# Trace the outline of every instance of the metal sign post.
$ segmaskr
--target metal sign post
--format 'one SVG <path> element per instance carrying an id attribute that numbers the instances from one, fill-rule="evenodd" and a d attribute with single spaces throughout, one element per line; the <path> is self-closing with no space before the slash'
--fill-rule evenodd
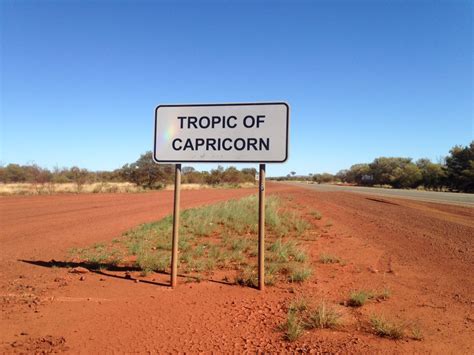
<path id="1" fill-rule="evenodd" d="M 179 224 L 179 219 L 180 215 L 179 211 L 180 203 L 181 176 L 181 164 L 175 164 L 175 178 L 174 199 L 173 222 L 172 248 L 171 271 L 171 287 L 175 288 L 177 284 L 177 275 L 178 253 Z"/>
<path id="2" fill-rule="evenodd" d="M 265 176 L 266 168 L 265 164 L 259 164 L 259 211 L 258 240 L 258 288 L 263 291 L 265 283 L 264 281 L 265 277 L 264 259 L 265 245 Z"/>

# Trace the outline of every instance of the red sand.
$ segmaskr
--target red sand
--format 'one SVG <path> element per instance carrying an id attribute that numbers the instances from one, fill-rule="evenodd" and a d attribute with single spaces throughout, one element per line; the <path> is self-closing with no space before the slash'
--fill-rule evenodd
<path id="1" fill-rule="evenodd" d="M 262 293 L 253 289 L 209 281 L 185 284 L 181 278 L 177 289 L 171 291 L 165 284 L 169 281 L 166 275 L 154 275 L 139 283 L 126 279 L 119 273 L 75 275 L 64 268 L 45 267 L 51 259 L 66 261 L 68 248 L 78 246 L 83 247 L 99 241 L 109 241 L 137 224 L 157 219 L 171 212 L 172 191 L 141 194 L 68 195 L 0 198 L 0 293 L 1 299 L 0 352 L 157 352 L 185 352 L 212 351 L 219 352 L 312 350 L 321 352 L 474 353 L 473 276 L 474 266 L 474 209 L 389 198 L 378 198 L 343 192 L 318 192 L 270 183 L 268 191 L 288 198 L 310 219 L 309 211 L 318 210 L 324 215 L 321 221 L 311 220 L 319 238 L 312 243 L 309 251 L 315 272 L 311 279 L 301 285 L 280 283 Z M 277 326 L 284 321 L 288 301 L 303 294 L 317 300 L 323 299 L 332 304 L 343 314 L 343 325 L 337 330 L 309 330 L 295 343 L 285 342 Z M 407 338 L 397 341 L 380 338 L 372 334 L 368 320 L 373 312 L 402 322 L 409 328 L 418 325 L 425 339 L 418 341 Z M 182 191 L 182 208 L 244 196 L 257 191 L 242 189 Z M 393 291 L 390 299 L 380 302 L 372 301 L 360 308 L 354 309 L 339 305 L 353 289 L 381 289 L 385 287 Z M 326 265 L 318 262 L 321 251 L 340 256 L 347 263 Z M 20 260 L 40 261 L 34 265 Z"/>

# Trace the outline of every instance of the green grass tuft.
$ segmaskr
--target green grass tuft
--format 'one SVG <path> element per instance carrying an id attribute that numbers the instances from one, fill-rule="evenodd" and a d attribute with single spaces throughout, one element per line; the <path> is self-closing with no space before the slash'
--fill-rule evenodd
<path id="1" fill-rule="evenodd" d="M 388 321 L 382 316 L 372 315 L 370 322 L 375 334 L 381 337 L 385 337 L 393 339 L 401 339 L 404 335 L 404 328 L 402 325 L 393 323 Z"/>
<path id="2" fill-rule="evenodd" d="M 326 264 L 340 263 L 341 261 L 342 260 L 338 257 L 330 254 L 325 253 L 321 253 L 323 254 L 320 254 L 320 259 L 319 259 L 321 263 Z"/>
<path id="3" fill-rule="evenodd" d="M 286 322 L 281 326 L 284 332 L 284 336 L 285 340 L 292 342 L 296 340 L 303 334 L 304 330 L 302 322 L 297 313 L 292 311 L 289 311 L 288 313 Z"/>
<path id="4" fill-rule="evenodd" d="M 288 281 L 291 282 L 302 282 L 308 279 L 312 274 L 312 269 L 305 265 L 301 266 L 297 266 L 292 268 L 288 276 Z"/>
<path id="5" fill-rule="evenodd" d="M 333 307 L 329 306 L 323 301 L 316 309 L 310 312 L 306 325 L 309 329 L 320 328 L 318 329 L 329 328 L 336 328 L 340 323 L 340 318 L 341 316 Z"/>
<path id="6" fill-rule="evenodd" d="M 360 307 L 364 305 L 368 299 L 372 298 L 371 294 L 365 291 L 361 290 L 362 291 L 355 291 L 351 292 L 348 302 L 348 306 L 353 307 Z"/>

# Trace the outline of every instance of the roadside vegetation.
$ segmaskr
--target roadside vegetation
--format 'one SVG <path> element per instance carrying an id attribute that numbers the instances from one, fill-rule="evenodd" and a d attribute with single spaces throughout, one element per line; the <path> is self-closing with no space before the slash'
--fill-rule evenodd
<path id="1" fill-rule="evenodd" d="M 209 206 L 185 210 L 180 215 L 179 260 L 179 272 L 188 275 L 212 274 L 215 270 L 227 270 L 232 271 L 234 283 L 253 287 L 257 287 L 257 236 L 258 216 L 256 195 L 236 200 L 232 200 Z M 127 232 L 120 238 L 116 239 L 109 244 L 100 244 L 82 249 L 71 250 L 73 256 L 98 267 L 119 264 L 128 264 L 141 270 L 143 274 L 154 272 L 168 272 L 170 266 L 172 222 L 172 216 L 168 216 L 159 221 L 141 225 Z M 266 202 L 266 244 L 265 261 L 266 284 L 271 285 L 279 281 L 298 283 L 307 280 L 312 274 L 312 269 L 308 261 L 308 256 L 300 239 L 310 225 L 296 212 L 288 209 L 279 198 L 270 195 Z"/>
<path id="2" fill-rule="evenodd" d="M 0 184 L 0 196 L 19 195 L 45 195 L 71 193 L 77 194 L 80 193 L 89 193 L 93 194 L 102 193 L 141 193 L 149 191 L 149 190 L 131 183 L 125 182 L 98 182 L 94 183 L 86 183 L 80 187 L 73 183 L 49 183 L 45 184 L 25 183 Z M 181 184 L 181 190 L 210 189 L 243 188 L 255 187 L 255 183 L 249 183 L 211 185 L 201 184 Z M 174 189 L 174 185 L 165 185 L 164 190 L 170 190 Z"/>
<path id="3" fill-rule="evenodd" d="M 414 161 L 410 158 L 404 157 L 377 157 L 373 162 L 352 165 L 349 169 L 341 170 L 335 175 L 327 173 L 317 174 L 310 174 L 306 176 L 297 175 L 294 171 L 284 177 L 272 178 L 276 180 L 286 180 L 305 181 L 317 183 L 342 183 L 366 186 L 375 186 L 393 188 L 412 188 L 443 191 L 474 192 L 474 141 L 466 146 L 455 146 L 450 150 L 449 155 L 437 162 L 424 158 Z"/>
<path id="4" fill-rule="evenodd" d="M 320 262 L 324 264 L 329 264 L 340 263 L 341 261 L 342 260 L 338 257 L 334 255 L 325 253 L 321 253 L 323 254 L 320 254 Z"/>
<path id="5" fill-rule="evenodd" d="M 8 164 L 7 166 L 0 166 L 0 195 L 22 194 L 26 195 L 35 194 L 72 193 L 130 192 L 141 192 L 153 189 L 162 189 L 173 184 L 174 178 L 174 167 L 170 164 L 158 164 L 154 163 L 151 152 L 147 152 L 133 163 L 125 165 L 121 168 L 111 171 L 91 171 L 77 167 L 46 169 L 35 164 L 31 165 Z M 191 167 L 184 166 L 182 170 L 182 181 L 183 187 L 194 188 L 212 187 L 223 188 L 249 186 L 255 186 L 256 168 L 246 168 L 239 170 L 234 167 L 224 168 L 220 166 L 216 169 L 200 172 Z"/>
<path id="6" fill-rule="evenodd" d="M 382 291 L 368 291 L 364 290 L 352 291 L 346 304 L 351 307 L 360 307 L 364 305 L 368 300 L 385 300 L 389 299 L 391 295 L 391 291 L 385 287 Z"/>
<path id="7" fill-rule="evenodd" d="M 311 301 L 304 297 L 295 300 L 290 303 L 288 307 L 287 318 L 285 322 L 280 325 L 280 329 L 284 334 L 284 339 L 291 341 L 295 341 L 303 334 L 305 330 L 322 329 L 328 328 L 335 329 L 341 325 L 341 314 L 332 306 L 323 301 L 316 305 L 313 305 Z"/>
<path id="8" fill-rule="evenodd" d="M 370 323 L 375 334 L 381 337 L 385 337 L 393 339 L 400 339 L 404 337 L 405 333 L 405 328 L 402 324 L 386 320 L 384 316 L 373 314 L 370 319 Z"/>

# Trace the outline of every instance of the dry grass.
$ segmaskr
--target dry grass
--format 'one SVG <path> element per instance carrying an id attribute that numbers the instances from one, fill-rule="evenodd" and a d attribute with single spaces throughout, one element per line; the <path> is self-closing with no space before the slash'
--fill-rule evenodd
<path id="1" fill-rule="evenodd" d="M 251 188 L 256 186 L 256 183 L 246 182 L 245 183 L 231 184 L 208 185 L 206 184 L 197 184 L 193 183 L 187 184 L 181 184 L 181 189 L 188 190 L 212 189 L 233 188 Z M 170 184 L 165 187 L 165 190 L 173 190 L 175 185 L 171 184 Z"/>
<path id="2" fill-rule="evenodd" d="M 302 322 L 297 313 L 292 311 L 288 311 L 287 319 L 285 323 L 280 326 L 284 332 L 284 339 L 292 342 L 296 340 L 303 334 L 304 330 Z"/>
<path id="3" fill-rule="evenodd" d="M 329 264 L 340 263 L 341 261 L 342 260 L 338 257 L 334 255 L 326 253 L 323 253 L 321 254 L 319 259 L 321 263 L 325 264 Z"/>
<path id="4" fill-rule="evenodd" d="M 47 183 L 43 184 L 23 183 L 8 183 L 6 184 L 0 183 L 0 195 L 4 196 L 15 195 L 43 195 L 67 193 L 135 193 L 148 191 L 144 189 L 144 188 L 128 182 L 99 182 L 95 183 L 89 183 L 79 186 L 74 183 Z M 229 185 L 219 185 L 215 186 L 199 184 L 182 184 L 180 189 L 187 190 L 192 190 L 216 188 L 246 188 L 255 187 L 255 183 L 241 183 L 243 184 Z M 166 185 L 165 190 L 174 190 L 174 185 Z"/>
<path id="5" fill-rule="evenodd" d="M 371 299 L 380 300 L 386 300 L 390 298 L 392 292 L 387 288 L 385 288 L 380 291 L 364 291 L 366 290 L 352 291 L 350 294 L 349 299 L 347 303 L 349 307 L 359 307 L 363 306 L 366 302 Z"/>
<path id="6" fill-rule="evenodd" d="M 306 323 L 307 328 L 311 329 L 320 328 L 318 329 L 331 328 L 336 328 L 340 324 L 340 320 L 341 316 L 334 308 L 328 305 L 323 301 L 317 308 L 309 312 L 308 319 Z"/>
<path id="7" fill-rule="evenodd" d="M 401 324 L 396 323 L 388 321 L 382 316 L 376 315 L 372 315 L 370 322 L 375 334 L 379 336 L 394 339 L 399 339 L 403 338 L 404 334 L 404 329 L 405 327 Z M 420 334 L 421 336 L 421 331 Z"/>
<path id="8" fill-rule="evenodd" d="M 300 296 L 289 303 L 288 308 L 287 319 L 284 323 L 280 325 L 280 330 L 284 331 L 284 338 L 289 341 L 294 341 L 300 337 L 303 333 L 304 329 L 310 330 L 327 328 L 334 329 L 341 325 L 341 315 L 335 308 L 323 301 L 315 306 L 311 300 L 303 296 Z"/>
<path id="9" fill-rule="evenodd" d="M 58 184 L 50 183 L 42 184 L 22 183 L 0 184 L 0 195 L 8 196 L 9 195 L 42 195 L 66 193 L 117 193 L 140 192 L 144 191 L 144 189 L 128 182 L 108 182 L 106 183 L 103 182 L 99 183 L 91 183 L 82 185 L 78 187 L 78 185 L 74 183 L 56 183 Z"/>

